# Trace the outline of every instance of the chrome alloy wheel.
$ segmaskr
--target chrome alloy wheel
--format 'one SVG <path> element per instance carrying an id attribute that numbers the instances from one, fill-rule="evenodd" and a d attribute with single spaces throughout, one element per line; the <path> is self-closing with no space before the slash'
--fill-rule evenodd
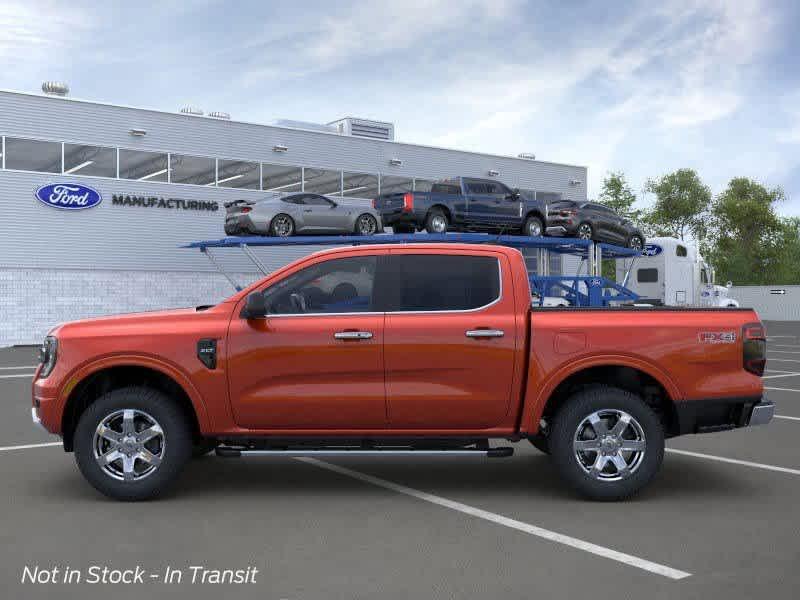
<path id="1" fill-rule="evenodd" d="M 358 232 L 362 235 L 372 235 L 376 233 L 377 227 L 377 223 L 375 219 L 371 215 L 365 214 L 358 218 L 357 226 Z"/>
<path id="2" fill-rule="evenodd" d="M 272 230 L 277 237 L 287 237 L 291 235 L 293 231 L 293 224 L 289 216 L 283 215 L 278 215 L 273 219 Z"/>
<path id="3" fill-rule="evenodd" d="M 585 240 L 591 239 L 592 235 L 592 227 L 587 223 L 583 223 L 579 225 L 577 232 L 577 237 L 580 239 L 587 239 Z"/>
<path id="4" fill-rule="evenodd" d="M 638 236 L 633 236 L 630 240 L 629 246 L 631 249 L 638 250 L 642 250 L 643 242 L 642 244 L 642 239 Z"/>
<path id="5" fill-rule="evenodd" d="M 642 426 L 629 414 L 621 410 L 613 409 L 596 411 L 583 419 L 577 428 L 573 440 L 573 448 L 575 459 L 583 470 L 593 479 L 601 481 L 616 481 L 624 479 L 633 474 L 641 465 L 646 451 L 646 441 Z"/>
<path id="6" fill-rule="evenodd" d="M 528 221 L 527 232 L 528 236 L 535 237 L 540 237 L 543 231 L 541 223 L 536 219 L 532 219 Z"/>
<path id="7" fill-rule="evenodd" d="M 431 226 L 435 233 L 446 233 L 447 227 L 447 220 L 443 215 L 437 214 L 432 217 L 430 222 Z"/>
<path id="8" fill-rule="evenodd" d="M 150 475 L 160 466 L 165 450 L 165 434 L 159 423 L 151 415 L 136 409 L 126 409 L 113 412 L 104 418 L 96 428 L 93 440 L 93 456 L 103 472 L 115 479 L 125 481 L 138 481 Z"/>

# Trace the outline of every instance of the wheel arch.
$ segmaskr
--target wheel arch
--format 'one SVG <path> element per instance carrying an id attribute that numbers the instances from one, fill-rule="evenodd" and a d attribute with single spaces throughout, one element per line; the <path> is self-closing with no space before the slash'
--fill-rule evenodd
<path id="1" fill-rule="evenodd" d="M 675 402 L 680 396 L 680 392 L 667 376 L 645 363 L 638 362 L 634 363 L 618 360 L 609 360 L 578 365 L 554 377 L 548 383 L 533 408 L 529 425 L 529 432 L 534 433 L 538 431 L 542 419 L 547 420 L 577 391 L 588 386 L 601 385 L 619 388 L 638 395 L 655 411 L 664 425 L 665 433 L 669 436 L 677 434 L 679 424 Z"/>
<path id="2" fill-rule="evenodd" d="M 173 368 L 153 360 L 140 359 L 133 361 L 101 361 L 85 369 L 79 374 L 72 377 L 63 398 L 61 424 L 61 430 L 65 450 L 69 451 L 73 449 L 74 434 L 79 418 L 86 408 L 104 394 L 115 389 L 130 386 L 141 386 L 159 390 L 163 392 L 180 406 L 189 421 L 193 434 L 199 435 L 201 431 L 208 428 L 208 415 L 202 399 L 197 391 L 181 373 Z"/>
<path id="3" fill-rule="evenodd" d="M 292 234 L 296 233 L 298 229 L 298 216 L 293 215 L 289 212 L 281 211 L 276 213 L 270 218 L 267 230 L 268 234 L 272 235 L 272 227 L 275 220 L 280 216 L 285 216 L 291 220 L 293 227 Z"/>
<path id="4" fill-rule="evenodd" d="M 452 214 L 449 208 L 445 205 L 440 203 L 432 204 L 428 209 L 426 213 L 426 219 L 434 210 L 439 209 L 444 213 L 448 220 L 451 225 L 453 224 Z"/>

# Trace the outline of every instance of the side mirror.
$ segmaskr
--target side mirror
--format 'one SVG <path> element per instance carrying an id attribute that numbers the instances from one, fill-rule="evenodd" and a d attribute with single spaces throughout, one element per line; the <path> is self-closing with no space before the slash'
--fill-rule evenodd
<path id="1" fill-rule="evenodd" d="M 241 317 L 247 319 L 256 319 L 266 317 L 267 311 L 267 305 L 263 293 L 259 292 L 252 292 L 247 296 L 244 308 L 241 313 Z"/>
<path id="2" fill-rule="evenodd" d="M 732 288 L 733 284 L 732 281 L 727 281 L 726 286 L 728 289 Z"/>

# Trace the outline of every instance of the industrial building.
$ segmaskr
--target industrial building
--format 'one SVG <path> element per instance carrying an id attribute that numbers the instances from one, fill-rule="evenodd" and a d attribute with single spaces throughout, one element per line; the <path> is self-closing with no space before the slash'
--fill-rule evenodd
<path id="1" fill-rule="evenodd" d="M 0 248 L 0 346 L 37 342 L 57 323 L 82 317 L 216 302 L 234 291 L 199 253 L 178 248 L 193 240 L 223 238 L 224 203 L 241 198 L 257 198 L 266 191 L 309 191 L 340 197 L 346 202 L 367 202 L 381 192 L 427 190 L 435 179 L 454 176 L 493 177 L 510 186 L 533 191 L 548 198 L 586 199 L 587 168 L 536 160 L 531 154 L 518 157 L 492 155 L 397 142 L 392 123 L 348 117 L 326 125 L 282 120 L 268 125 L 237 121 L 225 113 L 187 107 L 173 113 L 70 98 L 65 85 L 44 84 L 42 94 L 0 91 L 0 128 L 2 159 L 0 174 Z M 64 210 L 37 199 L 37 189 L 59 185 L 88 187 L 97 192 L 99 202 L 82 210 Z M 258 259 L 273 269 L 317 248 L 263 249 Z M 228 270 L 239 272 L 243 280 L 255 278 L 252 264 L 237 254 L 220 257 Z M 550 264 L 550 272 L 559 273 L 561 263 Z M 529 267 L 538 268 L 532 255 Z"/>

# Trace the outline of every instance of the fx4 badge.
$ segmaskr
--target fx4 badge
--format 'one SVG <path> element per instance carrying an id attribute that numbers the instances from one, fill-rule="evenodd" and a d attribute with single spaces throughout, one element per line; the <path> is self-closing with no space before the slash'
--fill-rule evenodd
<path id="1" fill-rule="evenodd" d="M 702 332 L 698 334 L 699 343 L 716 344 L 728 344 L 735 343 L 737 336 L 736 331 L 721 331 L 717 332 Z"/>

